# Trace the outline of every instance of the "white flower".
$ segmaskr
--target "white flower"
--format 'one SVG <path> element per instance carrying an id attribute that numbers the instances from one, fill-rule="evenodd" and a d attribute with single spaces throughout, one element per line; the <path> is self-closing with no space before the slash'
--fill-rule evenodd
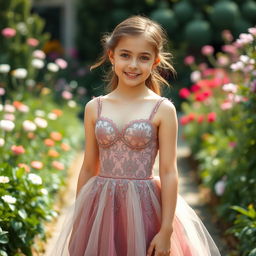
<path id="1" fill-rule="evenodd" d="M 5 142 L 4 138 L 0 138 L 0 147 L 3 147 L 5 143 Z"/>
<path id="2" fill-rule="evenodd" d="M 38 59 L 45 59 L 46 57 L 45 53 L 43 51 L 39 50 L 35 50 L 33 53 L 33 57 L 37 58 Z"/>
<path id="3" fill-rule="evenodd" d="M 12 121 L 8 120 L 0 120 L 0 128 L 6 131 L 12 131 L 15 127 L 15 125 Z"/>
<path id="4" fill-rule="evenodd" d="M 220 181 L 216 182 L 214 187 L 216 195 L 220 196 L 223 195 L 224 191 L 225 191 L 226 183 L 224 180 L 218 180 Z"/>
<path id="5" fill-rule="evenodd" d="M 54 113 L 50 113 L 47 115 L 50 120 L 55 120 L 59 117 Z"/>
<path id="6" fill-rule="evenodd" d="M 21 112 L 24 113 L 30 112 L 29 111 L 29 107 L 27 105 L 23 104 L 17 109 Z"/>
<path id="7" fill-rule="evenodd" d="M 232 83 L 227 83 L 229 84 L 224 84 L 222 87 L 223 90 L 227 92 L 229 92 L 236 93 L 237 91 L 237 85 L 236 85 Z"/>
<path id="8" fill-rule="evenodd" d="M 248 63 L 250 59 L 247 55 L 241 55 L 240 57 L 240 61 L 242 61 L 244 63 Z"/>
<path id="9" fill-rule="evenodd" d="M 48 195 L 48 190 L 44 188 L 43 188 L 40 190 L 43 195 Z"/>
<path id="10" fill-rule="evenodd" d="M 4 109 L 2 104 L 0 104 L 0 111 L 4 111 L 2 110 Z"/>
<path id="11" fill-rule="evenodd" d="M 7 104 L 5 105 L 4 106 L 4 111 L 7 112 L 14 113 L 15 111 L 15 107 L 13 105 Z"/>
<path id="12" fill-rule="evenodd" d="M 48 63 L 47 65 L 47 69 L 52 72 L 57 72 L 59 70 L 59 66 L 57 64 L 53 63 Z"/>
<path id="13" fill-rule="evenodd" d="M 22 22 L 18 22 L 16 27 L 19 32 L 23 35 L 26 35 L 28 31 L 26 24 L 27 23 Z"/>
<path id="14" fill-rule="evenodd" d="M 243 40 L 244 43 L 249 43 L 253 42 L 254 39 L 252 35 L 247 33 L 241 33 L 239 36 L 240 39 Z"/>
<path id="15" fill-rule="evenodd" d="M 3 200 L 4 201 L 7 203 L 12 204 L 16 203 L 17 200 L 15 200 L 17 199 L 9 195 L 5 195 L 1 197 Z"/>
<path id="16" fill-rule="evenodd" d="M 236 71 L 243 70 L 244 66 L 244 63 L 240 61 L 239 61 L 235 63 L 232 63 L 230 67 L 233 71 Z"/>
<path id="17" fill-rule="evenodd" d="M 34 120 L 35 124 L 39 127 L 42 128 L 46 128 L 48 124 L 46 120 L 42 118 L 38 117 L 37 116 Z"/>
<path id="18" fill-rule="evenodd" d="M 255 59 L 251 59 L 249 60 L 249 64 L 250 64 L 254 65 L 255 63 Z"/>
<path id="19" fill-rule="evenodd" d="M 25 120 L 22 125 L 24 130 L 27 131 L 31 132 L 29 131 L 35 131 L 36 130 L 36 126 L 33 122 L 29 120 Z"/>
<path id="20" fill-rule="evenodd" d="M 201 78 L 201 72 L 199 71 L 193 71 L 190 76 L 192 82 L 194 82 L 194 83 L 200 80 Z"/>
<path id="21" fill-rule="evenodd" d="M 5 176 L 0 176 L 0 183 L 9 183 L 10 180 L 9 177 Z"/>
<path id="22" fill-rule="evenodd" d="M 8 73 L 10 70 L 10 65 L 6 64 L 0 64 L 0 73 Z"/>
<path id="23" fill-rule="evenodd" d="M 72 108 L 76 107 L 77 105 L 77 103 L 73 100 L 69 100 L 68 102 L 68 106 Z"/>
<path id="24" fill-rule="evenodd" d="M 33 87 L 36 83 L 35 80 L 31 79 L 27 79 L 26 81 L 26 85 L 29 87 Z"/>
<path id="25" fill-rule="evenodd" d="M 37 69 L 42 69 L 44 66 L 44 62 L 40 59 L 33 59 L 31 64 L 32 64 L 33 67 Z"/>
<path id="26" fill-rule="evenodd" d="M 18 69 L 13 70 L 13 76 L 18 79 L 23 79 L 27 77 L 27 73 L 28 73 L 26 69 L 22 68 L 18 68 Z"/>
<path id="27" fill-rule="evenodd" d="M 44 117 L 45 116 L 45 112 L 42 110 L 35 110 L 35 115 L 40 117 Z"/>
<path id="28" fill-rule="evenodd" d="M 33 184 L 37 185 L 41 185 L 42 183 L 42 178 L 39 176 L 35 174 L 31 173 L 28 174 L 28 178 Z"/>

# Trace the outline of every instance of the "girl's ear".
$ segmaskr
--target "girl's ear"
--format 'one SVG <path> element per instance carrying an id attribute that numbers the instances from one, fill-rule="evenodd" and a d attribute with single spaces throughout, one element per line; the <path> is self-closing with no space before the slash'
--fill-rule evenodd
<path id="1" fill-rule="evenodd" d="M 114 62 L 114 55 L 113 57 L 114 54 L 112 50 L 108 50 L 108 55 L 109 59 L 113 66 Z"/>
<path id="2" fill-rule="evenodd" d="M 155 69 L 160 62 L 160 57 L 158 55 L 158 58 L 157 56 L 153 65 L 153 69 L 154 67 Z"/>

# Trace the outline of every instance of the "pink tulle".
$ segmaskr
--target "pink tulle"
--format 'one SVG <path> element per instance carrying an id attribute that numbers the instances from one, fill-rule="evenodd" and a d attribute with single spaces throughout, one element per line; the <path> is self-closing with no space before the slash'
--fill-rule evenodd
<path id="1" fill-rule="evenodd" d="M 67 209 L 64 225 L 54 249 L 50 255 L 61 256 L 146 256 L 147 250 L 151 241 L 158 231 L 161 223 L 161 213 L 160 180 L 158 176 L 154 176 L 153 179 L 139 180 L 106 178 L 98 176 L 94 176 L 83 186 L 75 202 Z M 178 197 L 173 226 L 174 231 L 171 237 L 171 256 L 219 256 L 220 254 L 213 240 L 203 224 L 192 208 L 191 208 L 179 194 Z"/>

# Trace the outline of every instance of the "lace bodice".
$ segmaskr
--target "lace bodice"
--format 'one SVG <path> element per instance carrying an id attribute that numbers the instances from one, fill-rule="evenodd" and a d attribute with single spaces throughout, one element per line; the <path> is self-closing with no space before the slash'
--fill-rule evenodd
<path id="1" fill-rule="evenodd" d="M 102 102 L 101 96 L 97 97 L 98 107 L 98 116 L 95 123 L 95 133 L 99 148 L 100 168 L 99 176 L 102 176 L 116 178 L 141 179 L 148 179 L 152 178 L 152 171 L 156 155 L 159 147 L 158 146 L 157 127 L 153 124 L 152 119 L 158 108 L 161 102 L 168 98 L 161 97 L 154 106 L 149 118 L 136 119 L 129 122 L 121 129 L 119 129 L 114 121 L 107 117 L 101 116 Z"/>

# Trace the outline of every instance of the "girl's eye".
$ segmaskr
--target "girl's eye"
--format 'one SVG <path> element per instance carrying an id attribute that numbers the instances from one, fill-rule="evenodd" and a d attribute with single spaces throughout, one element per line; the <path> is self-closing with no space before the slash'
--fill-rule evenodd
<path id="1" fill-rule="evenodd" d="M 145 61 L 149 60 L 149 57 L 147 56 L 141 56 L 141 58 L 144 62 Z"/>
<path id="2" fill-rule="evenodd" d="M 124 53 L 123 53 L 119 55 L 122 57 L 127 58 L 130 56 L 128 54 Z"/>

